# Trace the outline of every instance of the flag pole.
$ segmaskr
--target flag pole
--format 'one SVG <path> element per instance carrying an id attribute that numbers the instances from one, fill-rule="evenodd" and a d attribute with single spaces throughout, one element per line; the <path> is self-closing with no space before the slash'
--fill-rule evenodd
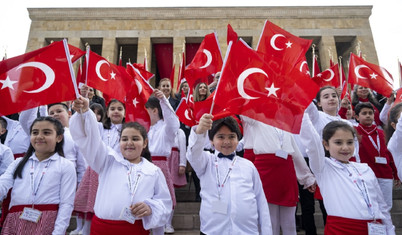
<path id="1" fill-rule="evenodd" d="M 147 55 L 147 51 L 145 47 L 144 48 L 145 57 L 144 60 L 144 67 L 147 72 L 148 70 L 148 66 Z"/>
<path id="2" fill-rule="evenodd" d="M 340 84 L 341 87 L 342 85 L 342 81 L 343 77 L 342 79 L 343 72 L 342 74 L 343 70 L 342 61 L 342 56 L 339 56 L 338 58 L 339 62 L 338 60 L 339 64 L 338 62 L 338 68 L 340 76 L 339 77 L 340 81 L 339 85 Z"/>
<path id="3" fill-rule="evenodd" d="M 316 76 L 315 75 L 315 49 L 316 45 L 314 44 L 312 44 L 312 77 Z"/>
<path id="4" fill-rule="evenodd" d="M 399 87 L 402 87 L 402 68 L 400 60 L 399 62 L 399 57 L 397 60 L 398 60 L 398 64 L 399 78 Z"/>

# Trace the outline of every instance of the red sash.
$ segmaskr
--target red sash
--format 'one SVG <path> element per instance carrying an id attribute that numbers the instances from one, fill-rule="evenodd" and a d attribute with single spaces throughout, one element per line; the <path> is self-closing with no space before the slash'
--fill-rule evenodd
<path id="1" fill-rule="evenodd" d="M 41 211 L 57 211 L 59 207 L 59 205 L 57 204 L 36 204 L 38 205 L 34 205 L 34 209 Z M 32 208 L 32 204 L 27 204 L 29 205 L 16 205 L 11 207 L 9 211 L 9 213 L 20 212 L 22 212 L 26 206 L 27 207 Z"/>
<path id="2" fill-rule="evenodd" d="M 157 161 L 167 161 L 167 157 L 165 156 L 151 156 L 152 161 L 156 160 Z"/>
<path id="3" fill-rule="evenodd" d="M 374 221 L 372 220 L 363 220 L 346 218 L 328 215 L 327 218 L 325 227 L 324 232 L 324 234 L 329 235 L 343 235 L 347 234 L 360 235 L 367 235 L 368 233 L 368 227 L 367 223 Z M 380 220 L 376 220 L 377 222 L 382 223 L 382 221 Z"/>
<path id="4" fill-rule="evenodd" d="M 255 153 L 254 155 L 253 149 L 245 149 L 244 152 L 243 157 L 248 160 L 249 160 L 254 163 L 255 157 Z"/>
<path id="5" fill-rule="evenodd" d="M 265 195 L 269 203 L 278 205 L 283 206 L 292 207 L 297 205 L 298 199 L 298 188 L 296 174 L 294 167 L 292 156 L 288 155 L 287 159 L 285 159 L 275 156 L 275 154 L 258 154 L 260 155 L 255 155 L 255 159 L 254 163 L 259 173 L 262 182 Z"/>
<path id="6" fill-rule="evenodd" d="M 19 157 L 24 157 L 25 153 L 20 153 L 18 154 L 14 154 L 14 159 L 21 158 Z"/>
<path id="7" fill-rule="evenodd" d="M 105 235 L 114 234 L 137 235 L 150 235 L 149 231 L 144 229 L 143 225 L 142 220 L 136 220 L 134 224 L 129 223 L 125 221 L 117 220 L 108 220 L 100 219 L 95 214 L 92 220 L 90 232 L 91 235 Z"/>

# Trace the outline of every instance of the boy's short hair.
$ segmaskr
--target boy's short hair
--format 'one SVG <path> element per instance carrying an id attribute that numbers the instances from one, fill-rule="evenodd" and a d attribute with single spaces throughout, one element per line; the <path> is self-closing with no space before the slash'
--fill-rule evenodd
<path id="1" fill-rule="evenodd" d="M 364 102 L 357 104 L 355 107 L 354 112 L 355 110 L 355 115 L 357 115 L 357 117 L 363 108 L 367 108 L 372 110 L 374 113 L 374 108 L 372 104 L 369 102 Z"/>
<path id="2" fill-rule="evenodd" d="M 212 141 L 215 135 L 223 125 L 229 128 L 231 132 L 237 133 L 236 134 L 239 141 L 242 137 L 240 130 L 239 125 L 235 119 L 233 117 L 229 116 L 230 117 L 227 117 L 216 120 L 213 122 L 211 130 L 209 130 L 208 135 L 209 135 L 209 139 Z"/>
<path id="3" fill-rule="evenodd" d="M 60 102 L 61 103 L 56 103 L 48 104 L 48 111 L 52 106 L 57 105 L 62 105 L 64 109 L 65 109 L 68 113 L 69 109 L 68 107 L 67 104 Z"/>
<path id="4" fill-rule="evenodd" d="M 0 125 L 5 129 L 7 129 L 7 121 L 2 117 L 0 117 Z"/>

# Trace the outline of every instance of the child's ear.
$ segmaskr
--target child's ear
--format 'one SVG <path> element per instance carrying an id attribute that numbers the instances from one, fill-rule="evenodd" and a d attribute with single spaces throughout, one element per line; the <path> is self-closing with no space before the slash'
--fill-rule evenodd
<path id="1" fill-rule="evenodd" d="M 318 100 L 317 105 L 319 107 L 321 107 L 321 104 Z"/>
<path id="2" fill-rule="evenodd" d="M 145 140 L 144 141 L 143 148 L 147 148 L 146 147 L 148 143 L 148 139 L 147 139 Z"/>
<path id="3" fill-rule="evenodd" d="M 390 125 L 394 128 L 392 129 L 396 130 L 396 123 L 395 122 L 391 122 Z"/>
<path id="4" fill-rule="evenodd" d="M 324 146 L 325 150 L 329 151 L 329 145 L 327 141 L 323 140 L 322 142 Z"/>
<path id="5" fill-rule="evenodd" d="M 56 136 L 56 142 L 59 143 L 63 140 L 63 135 L 60 135 Z"/>

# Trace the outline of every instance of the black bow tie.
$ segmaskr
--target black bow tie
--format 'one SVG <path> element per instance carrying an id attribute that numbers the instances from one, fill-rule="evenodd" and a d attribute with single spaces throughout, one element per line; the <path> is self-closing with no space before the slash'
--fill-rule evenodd
<path id="1" fill-rule="evenodd" d="M 227 155 L 225 155 L 221 153 L 219 153 L 218 156 L 220 158 L 227 158 L 231 160 L 233 160 L 233 159 L 235 155 L 234 153 Z"/>

